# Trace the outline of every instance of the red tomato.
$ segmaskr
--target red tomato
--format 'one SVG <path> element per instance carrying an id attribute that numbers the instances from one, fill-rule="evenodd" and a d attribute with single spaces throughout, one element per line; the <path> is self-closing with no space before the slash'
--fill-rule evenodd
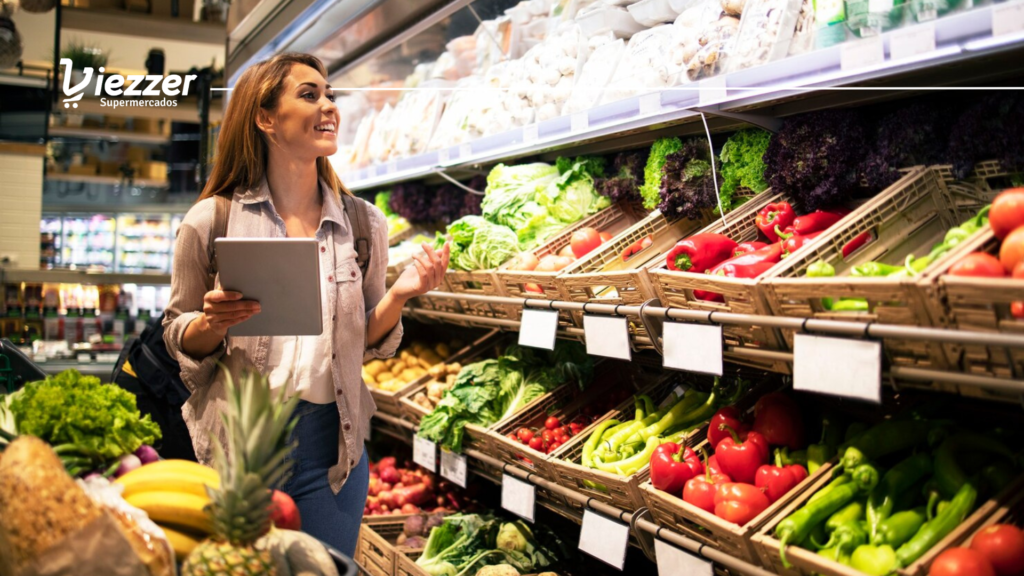
<path id="1" fill-rule="evenodd" d="M 1024 319 L 1024 301 L 1015 301 L 1011 303 L 1010 311 L 1013 317 L 1019 319 Z"/>
<path id="2" fill-rule="evenodd" d="M 979 552 L 968 548 L 952 548 L 945 551 L 936 558 L 929 571 L 929 576 L 997 576 L 991 564 L 985 556 Z"/>
<path id="3" fill-rule="evenodd" d="M 567 258 L 575 259 L 576 257 L 573 251 L 571 245 L 567 245 L 557 252 L 558 256 L 569 257 Z"/>
<path id="4" fill-rule="evenodd" d="M 573 421 L 570 425 L 572 431 L 572 435 L 576 435 L 586 427 L 586 425 L 580 422 Z"/>
<path id="5" fill-rule="evenodd" d="M 524 286 L 524 291 L 527 292 L 542 294 L 544 293 L 538 284 L 534 283 L 525 283 Z"/>
<path id="6" fill-rule="evenodd" d="M 554 416 L 550 416 L 545 420 L 544 427 L 549 430 L 553 430 L 561 426 L 561 424 L 558 418 Z"/>
<path id="7" fill-rule="evenodd" d="M 529 447 L 540 452 L 543 448 L 544 440 L 539 436 L 534 436 L 529 442 Z"/>
<path id="8" fill-rule="evenodd" d="M 562 444 L 562 442 L 557 441 L 552 443 L 548 446 L 546 453 L 550 454 L 551 453 L 558 449 Z"/>
<path id="9" fill-rule="evenodd" d="M 554 440 L 555 437 L 553 431 L 545 429 L 542 433 L 542 437 L 544 441 L 549 443 Z"/>
<path id="10" fill-rule="evenodd" d="M 513 270 L 532 271 L 536 269 L 539 263 L 538 259 L 532 252 L 524 252 L 519 255 L 510 267 Z"/>
<path id="11" fill-rule="evenodd" d="M 519 438 L 518 437 L 515 433 L 510 433 L 506 435 L 507 436 L 505 437 L 514 442 L 520 442 Z"/>
<path id="12" fill-rule="evenodd" d="M 997 524 L 982 529 L 973 539 L 970 545 L 970 549 L 979 552 L 989 560 L 998 576 L 1014 576 L 1024 573 L 1024 532 L 1015 526 L 1004 524 Z"/>
<path id="13" fill-rule="evenodd" d="M 949 274 L 954 276 L 985 277 L 1000 278 L 1005 277 L 1006 272 L 999 259 L 987 253 L 981 252 L 975 252 L 967 255 L 954 264 L 949 270 Z"/>
<path id="14" fill-rule="evenodd" d="M 524 427 L 519 429 L 516 433 L 519 439 L 524 443 L 528 443 L 534 436 L 534 431 Z"/>
<path id="15" fill-rule="evenodd" d="M 1003 241 L 999 255 L 1000 260 L 1007 271 L 1012 271 L 1020 262 L 1024 261 L 1024 226 L 1019 226 L 1007 235 Z"/>
<path id="16" fill-rule="evenodd" d="M 642 240 L 640 245 L 641 249 L 645 249 L 653 245 L 653 240 L 651 236 L 648 236 L 643 239 Z"/>
<path id="17" fill-rule="evenodd" d="M 539 272 L 555 272 L 561 270 L 572 263 L 572 259 L 567 257 L 554 255 L 548 255 L 541 259 L 536 269 Z"/>
<path id="18" fill-rule="evenodd" d="M 614 236 L 610 233 L 606 232 L 599 232 L 599 237 L 602 243 L 606 242 L 612 239 L 613 237 Z"/>
<path id="19" fill-rule="evenodd" d="M 571 436 L 573 432 L 572 431 L 571 425 L 566 425 L 561 427 L 562 432 L 568 437 L 572 437 Z"/>
<path id="20" fill-rule="evenodd" d="M 591 227 L 585 227 L 578 230 L 572 234 L 570 242 L 571 250 L 575 257 L 579 258 L 587 254 L 602 243 L 599 232 L 595 229 Z"/>
<path id="21" fill-rule="evenodd" d="M 993 201 L 989 214 L 989 223 L 995 235 L 1001 239 L 1006 237 L 1010 232 L 1024 224 L 1024 188 L 1013 188 L 1002 192 Z"/>

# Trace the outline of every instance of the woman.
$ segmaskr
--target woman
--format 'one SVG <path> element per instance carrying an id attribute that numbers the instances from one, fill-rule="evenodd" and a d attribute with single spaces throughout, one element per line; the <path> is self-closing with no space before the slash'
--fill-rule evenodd
<path id="1" fill-rule="evenodd" d="M 220 415 L 226 401 L 218 361 L 233 373 L 252 367 L 268 375 L 272 388 L 286 387 L 288 395 L 300 394 L 299 419 L 293 437 L 298 441 L 291 478 L 282 487 L 298 504 L 304 530 L 351 556 L 355 548 L 368 485 L 368 460 L 363 447 L 376 406 L 360 375 L 363 359 L 392 357 L 402 337 L 401 310 L 406 301 L 438 286 L 448 264 L 449 245 L 436 252 L 429 246 L 386 292 L 387 226 L 382 212 L 370 205 L 371 257 L 364 279 L 356 263 L 351 226 L 340 195 L 348 194 L 326 159 L 337 151 L 338 111 L 321 62 L 313 56 L 285 53 L 247 69 L 236 85 L 222 125 L 216 163 L 204 191 L 181 223 L 176 242 L 171 295 L 164 322 L 166 346 L 182 367 L 182 378 L 192 394 L 182 411 L 199 461 L 211 461 L 211 436 L 225 437 Z M 238 293 L 207 289 L 209 257 L 207 247 L 213 226 L 215 194 L 231 197 L 227 236 L 316 238 L 319 244 L 324 332 L 318 337 L 227 337 L 227 330 L 259 313 L 259 304 Z"/>

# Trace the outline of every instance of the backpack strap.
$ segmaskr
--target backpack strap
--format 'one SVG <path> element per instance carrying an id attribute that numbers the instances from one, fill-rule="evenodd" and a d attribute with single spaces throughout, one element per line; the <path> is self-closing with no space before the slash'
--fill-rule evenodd
<path id="1" fill-rule="evenodd" d="M 372 247 L 370 227 L 370 218 L 366 202 L 356 197 L 344 193 L 340 196 L 349 215 L 349 219 L 353 229 L 353 246 L 356 252 L 356 262 L 365 279 L 371 256 Z"/>
<path id="2" fill-rule="evenodd" d="M 213 196 L 215 203 L 214 221 L 211 227 L 207 248 L 208 262 L 208 273 L 207 286 L 208 290 L 212 290 L 215 285 L 216 276 L 218 272 L 216 260 L 215 244 L 215 240 L 226 236 L 229 218 L 230 218 L 231 198 L 227 196 L 218 194 Z"/>

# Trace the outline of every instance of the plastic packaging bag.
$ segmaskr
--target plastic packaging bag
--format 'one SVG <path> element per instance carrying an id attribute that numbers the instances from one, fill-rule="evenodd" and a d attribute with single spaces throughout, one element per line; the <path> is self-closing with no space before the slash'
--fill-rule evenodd
<path id="1" fill-rule="evenodd" d="M 145 512 L 128 504 L 121 496 L 122 489 L 112 484 L 102 477 L 96 477 L 86 481 L 77 481 L 87 494 L 98 504 L 104 507 L 116 521 L 118 528 L 133 550 L 152 576 L 174 576 L 176 569 L 174 552 L 162 528 L 152 521 Z"/>
<path id="2" fill-rule="evenodd" d="M 731 72 L 763 64 L 786 57 L 789 51 L 802 4 L 801 0 L 748 0 L 744 7 L 739 31 L 729 58 L 727 70 Z"/>

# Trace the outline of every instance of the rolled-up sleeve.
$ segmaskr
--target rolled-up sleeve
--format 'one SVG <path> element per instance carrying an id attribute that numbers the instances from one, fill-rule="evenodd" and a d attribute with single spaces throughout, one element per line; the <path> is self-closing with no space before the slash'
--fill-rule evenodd
<path id="1" fill-rule="evenodd" d="M 208 385 L 213 381 L 217 364 L 225 352 L 225 343 L 221 343 L 214 352 L 203 358 L 194 358 L 183 350 L 183 340 L 187 326 L 202 314 L 203 300 L 207 290 L 208 266 L 206 239 L 208 235 L 197 230 L 196 214 L 190 214 L 180 226 L 177 235 L 173 265 L 170 296 L 163 320 L 165 346 L 167 350 L 180 365 L 182 381 L 191 392 Z M 201 211 L 200 205 L 196 205 L 192 212 Z"/>
<path id="2" fill-rule="evenodd" d="M 386 274 L 388 263 L 388 232 L 385 218 L 380 210 L 371 205 L 369 209 L 372 223 L 371 228 L 372 239 L 371 260 L 363 286 L 363 292 L 366 311 L 366 328 L 368 332 L 370 317 L 377 305 L 386 293 Z M 364 353 L 364 362 L 373 359 L 385 359 L 394 356 L 401 342 L 404 331 L 402 322 L 400 319 L 393 329 L 374 347 L 367 347 Z M 364 340 L 368 343 L 368 337 Z"/>

